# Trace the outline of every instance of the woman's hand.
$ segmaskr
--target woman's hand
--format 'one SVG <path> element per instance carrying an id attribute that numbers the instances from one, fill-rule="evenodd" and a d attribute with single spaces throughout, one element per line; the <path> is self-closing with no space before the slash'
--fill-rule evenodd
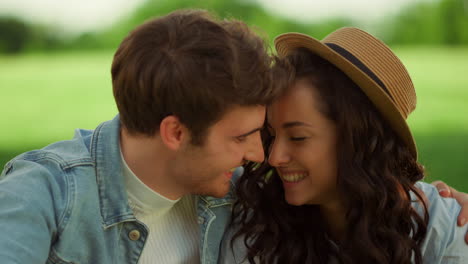
<path id="1" fill-rule="evenodd" d="M 435 181 L 431 183 L 431 184 L 435 186 L 438 190 L 439 194 L 443 197 L 452 198 L 456 199 L 462 208 L 458 217 L 458 226 L 463 226 L 467 223 L 468 217 L 468 194 L 461 192 L 460 192 L 453 188 L 449 186 L 445 183 L 441 181 Z M 465 241 L 468 245 L 468 232 L 465 236 Z"/>

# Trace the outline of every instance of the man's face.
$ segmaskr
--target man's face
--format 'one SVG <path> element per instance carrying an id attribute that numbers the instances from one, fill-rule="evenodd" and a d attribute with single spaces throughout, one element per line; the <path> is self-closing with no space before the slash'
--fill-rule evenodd
<path id="1" fill-rule="evenodd" d="M 260 132 L 264 122 L 265 116 L 265 106 L 255 106 L 249 107 L 241 106 L 237 106 L 232 108 L 224 115 L 222 119 L 209 128 L 205 140 L 201 146 L 196 146 L 187 142 L 183 147 L 180 161 L 181 169 L 177 174 L 179 183 L 190 193 L 195 194 L 207 195 L 217 197 L 223 197 L 228 193 L 233 170 L 247 160 L 255 162 L 262 162 L 264 159 L 264 153 L 261 141 Z"/>

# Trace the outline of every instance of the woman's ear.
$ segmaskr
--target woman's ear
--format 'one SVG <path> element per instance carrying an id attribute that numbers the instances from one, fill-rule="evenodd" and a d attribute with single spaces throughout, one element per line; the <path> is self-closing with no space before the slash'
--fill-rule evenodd
<path id="1" fill-rule="evenodd" d="M 161 139 L 166 146 L 172 150 L 178 150 L 187 136 L 187 128 L 180 121 L 177 117 L 173 115 L 169 115 L 162 120 L 160 124 L 160 135 Z"/>

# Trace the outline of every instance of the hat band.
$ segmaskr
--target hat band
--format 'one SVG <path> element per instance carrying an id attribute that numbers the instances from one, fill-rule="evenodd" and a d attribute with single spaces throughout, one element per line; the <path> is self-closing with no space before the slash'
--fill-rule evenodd
<path id="1" fill-rule="evenodd" d="M 366 74 L 379 85 L 392 100 L 393 100 L 393 98 L 382 81 L 363 63 L 356 57 L 352 54 L 342 47 L 336 44 L 332 43 L 323 43 L 345 58 L 349 61 L 355 66 L 357 67 Z"/>

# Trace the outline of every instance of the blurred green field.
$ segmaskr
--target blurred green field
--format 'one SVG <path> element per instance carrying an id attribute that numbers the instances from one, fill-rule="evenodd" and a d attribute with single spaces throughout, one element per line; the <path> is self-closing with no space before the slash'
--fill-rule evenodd
<path id="1" fill-rule="evenodd" d="M 0 166 L 19 153 L 44 146 L 52 142 L 71 138 L 75 128 L 92 129 L 102 121 L 110 119 L 117 113 L 112 94 L 110 73 L 113 51 L 105 52 L 31 54 L 12 57 L 0 56 L 0 88 L 1 92 L 0 111 Z M 409 120 L 418 144 L 420 155 L 420 160 L 426 167 L 428 174 L 427 180 L 441 179 L 466 192 L 468 191 L 468 167 L 464 166 L 468 161 L 468 48 L 395 47 L 395 51 L 408 68 L 415 84 L 418 95 L 418 107 Z"/>

